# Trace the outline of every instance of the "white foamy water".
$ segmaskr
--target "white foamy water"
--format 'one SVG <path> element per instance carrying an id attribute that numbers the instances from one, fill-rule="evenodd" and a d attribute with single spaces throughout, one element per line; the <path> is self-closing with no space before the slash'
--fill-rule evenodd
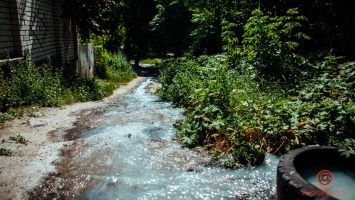
<path id="1" fill-rule="evenodd" d="M 329 195 L 333 196 L 338 199 L 343 200 L 354 200 L 355 198 L 355 174 L 354 169 L 350 170 L 345 170 L 338 167 L 334 167 L 335 165 L 330 166 L 324 165 L 320 166 L 322 167 L 318 166 L 315 167 L 311 166 L 307 169 L 301 169 L 303 170 L 302 175 L 307 181 L 320 189 L 327 192 Z M 331 172 L 333 176 L 333 180 L 331 184 L 330 185 L 325 187 L 320 185 L 317 181 L 317 175 L 320 170 L 318 169 L 330 169 Z"/>
<path id="2" fill-rule="evenodd" d="M 202 153 L 198 150 L 183 148 L 175 139 L 175 129 L 172 124 L 178 119 L 183 117 L 181 109 L 176 108 L 169 103 L 160 101 L 157 97 L 146 93 L 144 88 L 154 80 L 149 79 L 133 92 L 121 98 L 113 108 L 102 114 L 104 118 L 96 128 L 82 133 L 86 148 L 74 158 L 83 173 L 77 176 L 97 179 L 98 183 L 90 190 L 79 195 L 75 199 L 234 199 L 239 196 L 248 199 L 269 199 L 275 192 L 276 167 L 279 159 L 272 155 L 267 155 L 263 164 L 259 166 L 231 170 L 205 165 L 212 160 L 208 155 Z"/>

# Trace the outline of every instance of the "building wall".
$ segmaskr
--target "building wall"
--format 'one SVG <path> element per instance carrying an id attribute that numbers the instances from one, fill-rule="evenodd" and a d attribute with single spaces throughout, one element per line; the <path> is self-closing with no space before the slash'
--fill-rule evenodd
<path id="1" fill-rule="evenodd" d="M 78 31 L 75 23 L 76 22 L 69 19 L 65 19 L 61 18 L 61 3 L 57 0 L 53 0 L 54 15 L 55 33 L 59 33 L 56 36 L 57 51 L 60 55 L 60 60 L 61 58 L 62 63 L 67 63 L 78 59 Z"/>
<path id="2" fill-rule="evenodd" d="M 16 57 L 21 55 L 21 46 L 19 34 L 19 30 L 18 23 L 16 19 L 17 16 L 16 11 L 16 3 L 10 3 L 10 1 L 6 0 L 2 1 L 0 1 L 0 59 L 6 58 L 6 51 L 9 53 L 11 57 Z M 14 23 L 15 25 L 12 24 Z"/>
<path id="3" fill-rule="evenodd" d="M 69 19 L 61 19 L 61 4 L 60 0 L 1 0 L 0 5 L 0 42 L 0 59 L 4 59 L 5 55 L 4 50 L 6 49 L 12 57 L 22 57 L 24 50 L 28 48 L 30 50 L 32 59 L 36 62 L 40 62 L 45 60 L 49 55 L 52 59 L 59 60 L 62 65 L 78 58 L 77 54 L 78 50 L 77 43 L 77 29 L 75 24 Z"/>

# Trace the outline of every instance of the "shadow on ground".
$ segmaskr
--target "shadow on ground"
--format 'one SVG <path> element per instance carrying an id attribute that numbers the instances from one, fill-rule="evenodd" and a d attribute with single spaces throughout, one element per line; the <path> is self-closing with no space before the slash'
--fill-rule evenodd
<path id="1" fill-rule="evenodd" d="M 137 67 L 133 66 L 134 71 L 136 72 L 138 76 L 145 77 L 158 77 L 160 72 L 158 68 L 151 64 L 140 64 L 139 67 Z"/>

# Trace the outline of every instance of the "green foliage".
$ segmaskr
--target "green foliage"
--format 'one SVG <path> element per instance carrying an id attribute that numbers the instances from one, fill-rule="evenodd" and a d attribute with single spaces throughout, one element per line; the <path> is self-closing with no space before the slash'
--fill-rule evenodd
<path id="1" fill-rule="evenodd" d="M 151 34 L 152 32 L 152 42 L 151 47 L 154 52 L 159 54 L 164 55 L 169 52 L 174 53 L 175 56 L 178 56 L 188 49 L 188 36 L 192 29 L 191 14 L 188 7 L 181 2 L 172 2 L 172 0 L 159 0 L 155 1 L 160 4 L 157 5 L 158 12 L 149 24 L 152 26 Z"/>
<path id="2" fill-rule="evenodd" d="M 124 54 L 120 52 L 116 53 L 111 53 L 106 50 L 100 45 L 96 46 L 95 47 L 95 74 L 98 78 L 105 79 L 109 80 L 115 83 L 121 83 L 126 82 L 130 80 L 135 77 L 136 77 L 136 73 L 134 72 L 132 67 L 127 60 L 127 59 Z"/>
<path id="3" fill-rule="evenodd" d="M 74 102 L 79 101 L 83 102 L 93 100 L 98 100 L 103 98 L 104 97 L 112 94 L 114 89 L 115 89 L 115 86 L 111 84 L 105 84 L 100 80 L 96 78 L 92 79 L 85 79 L 79 78 L 73 82 L 72 81 L 72 85 L 70 89 L 73 93 L 69 95 L 68 99 L 69 98 L 73 98 Z M 74 96 L 70 97 L 70 95 Z M 67 97 L 64 98 L 65 100 Z"/>
<path id="4" fill-rule="evenodd" d="M 13 116 L 10 116 L 6 113 L 4 113 L 0 112 L 0 128 L 2 124 L 6 121 L 13 118 L 11 117 Z"/>
<path id="5" fill-rule="evenodd" d="M 178 125 L 177 136 L 183 144 L 189 146 L 213 144 L 218 151 L 229 151 L 233 157 L 232 160 L 244 163 L 249 162 L 254 164 L 262 161 L 265 150 L 262 148 L 253 148 L 258 145 L 261 146 L 260 141 L 250 141 L 250 135 L 246 133 L 251 125 L 250 118 L 257 118 L 253 104 L 265 101 L 271 99 L 277 100 L 282 96 L 274 91 L 274 95 L 264 92 L 272 89 L 265 88 L 261 89 L 256 82 L 247 75 L 243 75 L 228 67 L 226 57 L 221 55 L 211 57 L 201 57 L 196 60 L 189 60 L 184 58 L 173 61 L 167 62 L 162 74 L 159 79 L 163 86 L 159 93 L 161 97 L 177 103 L 185 108 L 187 113 L 186 120 Z M 249 149 L 245 152 L 243 149 Z"/>
<path id="6" fill-rule="evenodd" d="M 164 60 L 169 59 L 165 56 L 157 57 L 158 56 L 154 56 L 150 57 L 145 57 L 140 60 L 140 63 L 149 64 L 156 66 L 154 67 L 159 67 L 162 63 Z"/>
<path id="7" fill-rule="evenodd" d="M 20 118 L 25 115 L 32 117 L 33 117 L 33 113 L 36 112 L 36 107 L 20 107 L 16 108 L 10 108 L 4 113 L 0 112 L 0 127 L 2 126 L 5 121 L 10 120 L 16 118 Z"/>
<path id="8" fill-rule="evenodd" d="M 15 117 L 21 116 L 25 113 L 30 115 L 32 113 L 25 107 L 36 106 L 55 106 L 82 101 L 98 100 L 113 93 L 114 89 L 121 83 L 128 81 L 137 76 L 123 54 L 118 53 L 114 54 L 109 53 L 101 47 L 98 47 L 96 53 L 96 63 L 100 78 L 104 78 L 108 80 L 101 80 L 97 78 L 91 79 L 84 79 L 73 75 L 69 77 L 64 77 L 62 71 L 51 66 L 51 62 L 49 58 L 47 62 L 41 66 L 36 66 L 30 58 L 28 51 L 26 51 L 25 60 L 14 63 L 10 62 L 4 67 L 0 76 L 0 124 Z"/>
<path id="9" fill-rule="evenodd" d="M 304 26 L 300 27 L 296 26 L 294 30 L 293 35 L 299 32 L 304 33 L 315 39 L 311 41 L 289 38 L 282 36 L 282 41 L 290 40 L 299 44 L 299 52 L 305 53 L 324 52 L 333 54 L 339 56 L 345 55 L 350 59 L 354 58 L 354 45 L 355 38 L 353 34 L 355 26 L 353 22 L 355 15 L 353 8 L 353 2 L 350 0 L 334 1 L 330 0 L 316 1 L 308 1 L 298 0 L 288 1 L 272 0 L 256 1 L 246 0 L 236 1 L 208 0 L 204 1 L 184 0 L 157 0 L 158 3 L 163 2 L 162 14 L 158 14 L 156 21 L 165 21 L 164 17 L 174 12 L 169 11 L 164 4 L 182 4 L 188 8 L 192 15 L 193 23 L 189 28 L 192 34 L 182 41 L 190 41 L 190 50 L 197 56 L 205 54 L 221 53 L 221 44 L 225 49 L 222 51 L 227 51 L 231 53 L 235 50 L 235 45 L 241 45 L 243 34 L 243 28 L 252 11 L 258 8 L 261 12 L 271 16 L 267 20 L 275 22 L 281 20 L 280 16 L 285 14 L 289 8 L 298 8 L 299 16 L 304 16 L 308 19 L 307 21 L 299 20 L 296 13 L 289 12 L 285 17 L 290 17 L 294 19 L 290 23 L 286 22 L 286 26 L 291 25 L 285 29 L 291 28 L 297 22 L 303 21 Z M 177 28 L 168 23 L 160 23 L 161 36 L 163 35 L 164 42 L 174 42 L 172 38 L 164 38 L 164 32 L 172 31 Z M 267 31 L 271 28 L 266 20 L 263 24 L 268 26 Z M 187 27 L 180 26 L 183 30 Z M 279 30 L 283 27 L 278 26 Z"/>
<path id="10" fill-rule="evenodd" d="M 0 148 L 0 156 L 12 156 L 12 151 L 8 149 Z"/>
<path id="11" fill-rule="evenodd" d="M 11 136 L 10 139 L 11 140 L 16 141 L 14 142 L 19 143 L 27 145 L 28 144 L 28 140 L 26 140 L 23 136 L 19 135 L 15 136 Z"/>
<path id="12" fill-rule="evenodd" d="M 191 147 L 197 145 L 205 145 L 213 149 L 214 155 L 224 155 L 228 154 L 229 158 L 224 166 L 239 166 L 235 163 L 242 163 L 258 164 L 263 160 L 265 152 L 278 153 L 285 153 L 293 149 L 313 144 L 342 146 L 343 156 L 353 154 L 351 138 L 355 138 L 355 105 L 352 100 L 354 99 L 354 81 L 355 69 L 354 62 L 338 64 L 338 59 L 334 57 L 328 57 L 324 61 L 313 67 L 314 71 L 301 85 L 288 91 L 277 85 L 266 86 L 259 83 L 260 79 L 254 79 L 247 73 L 240 73 L 235 69 L 228 66 L 228 57 L 219 55 L 210 57 L 203 56 L 194 60 L 183 58 L 164 62 L 165 67 L 159 79 L 163 86 L 159 93 L 162 98 L 172 101 L 185 108 L 186 114 L 186 119 L 177 124 L 177 136 L 184 145 Z"/>
<path id="13" fill-rule="evenodd" d="M 299 92 L 299 99 L 303 102 L 300 105 L 303 111 L 312 123 L 308 127 L 316 130 L 329 140 L 331 145 L 339 145 L 339 140 L 349 137 L 355 137 L 355 118 L 353 117 L 355 113 L 355 105 L 353 101 L 354 97 L 355 71 L 355 62 L 349 62 L 341 64 L 338 64 L 338 58 L 330 56 L 328 57 L 322 62 L 315 67 L 317 69 L 316 73 L 312 79 L 307 81 Z"/>
<path id="14" fill-rule="evenodd" d="M 355 139 L 351 138 L 346 138 L 343 143 L 342 143 L 340 148 L 339 151 L 340 152 L 342 156 L 349 157 L 351 156 L 349 155 L 355 155 L 355 149 L 354 151 L 355 145 Z"/>
<path id="15" fill-rule="evenodd" d="M 103 20 L 102 13 L 107 9 L 115 4 L 113 0 L 79 0 L 75 1 L 66 1 L 62 2 L 62 13 L 63 17 L 69 18 L 75 20 L 79 27 L 80 33 L 88 39 L 90 31 L 99 32 L 101 27 L 105 26 L 105 20 Z"/>
<path id="16" fill-rule="evenodd" d="M 137 66 L 141 56 L 146 54 L 149 50 L 150 38 L 151 38 L 149 33 L 151 28 L 150 26 L 150 22 L 157 13 L 156 7 L 157 3 L 153 0 L 147 0 L 143 1 L 135 0 L 120 0 L 122 1 L 117 1 L 115 5 L 110 7 L 110 9 L 105 13 L 107 24 L 107 33 L 109 36 L 109 42 L 105 44 L 111 52 L 118 52 L 122 43 L 124 53 L 128 56 L 129 60 L 133 58 L 135 59 L 135 63 Z"/>
<path id="17" fill-rule="evenodd" d="M 30 59 L 29 51 L 25 51 L 25 60 L 17 62 L 16 64 L 10 62 L 4 69 L 4 73 L 0 75 L 0 92 L 1 90 L 0 99 L 0 110 L 3 112 L 12 107 L 19 107 L 32 105 L 45 106 L 54 106 L 58 105 L 58 98 L 61 92 L 61 72 L 51 67 L 50 61 L 49 57 L 46 64 L 42 65 L 41 67 L 37 67 Z"/>
<path id="18" fill-rule="evenodd" d="M 192 22 L 197 24 L 195 29 L 191 31 L 190 37 L 191 37 L 193 42 L 190 47 L 190 52 L 194 55 L 200 55 L 205 54 L 210 55 L 214 54 L 221 53 L 222 48 L 221 29 L 221 22 L 222 6 L 224 2 L 220 1 L 200 1 L 202 2 L 197 2 L 195 7 L 191 8 L 192 12 Z"/>
<path id="19" fill-rule="evenodd" d="M 289 9 L 286 15 L 284 16 L 272 18 L 262 13 L 259 9 L 252 11 L 252 15 L 248 20 L 244 28 L 243 41 L 242 39 L 243 48 L 242 52 L 247 59 L 245 59 L 248 70 L 252 70 L 252 72 L 265 78 L 275 80 L 291 81 L 296 80 L 298 75 L 300 74 L 300 70 L 299 66 L 303 64 L 304 58 L 295 52 L 299 44 L 296 40 L 305 39 L 310 39 L 309 37 L 301 32 L 296 32 L 296 28 L 301 27 L 300 21 L 307 19 L 303 16 L 297 16 L 298 12 L 297 9 Z"/>
<path id="20" fill-rule="evenodd" d="M 107 79 L 108 77 L 108 71 L 107 66 L 110 59 L 110 56 L 108 52 L 104 49 L 102 45 L 98 46 L 95 46 L 94 50 L 95 64 L 95 76 L 102 79 Z"/>
<path id="21" fill-rule="evenodd" d="M 229 156 L 227 160 L 222 162 L 222 166 L 234 167 L 241 163 L 259 164 L 263 159 L 265 152 L 278 153 L 285 153 L 293 149 L 314 144 L 324 145 L 341 146 L 340 152 L 346 156 L 354 155 L 355 121 L 354 86 L 355 62 L 340 63 L 340 58 L 329 56 L 314 64 L 308 60 L 319 60 L 320 56 L 306 59 L 301 56 L 297 50 L 300 41 L 310 39 L 300 31 L 301 26 L 300 22 L 306 19 L 302 16 L 298 16 L 298 9 L 289 9 L 285 16 L 271 17 L 264 15 L 258 8 L 245 23 L 241 46 L 237 37 L 239 23 L 243 20 L 244 14 L 234 11 L 225 16 L 221 23 L 222 27 L 222 36 L 225 43 L 224 50 L 227 55 L 205 56 L 190 59 L 184 58 L 164 62 L 165 67 L 160 77 L 163 86 L 159 93 L 162 98 L 172 101 L 185 108 L 186 114 L 186 119 L 178 123 L 177 137 L 187 146 L 204 145 L 211 149 L 215 157 L 221 158 L 225 155 Z M 208 15 L 196 15 L 200 20 Z"/>

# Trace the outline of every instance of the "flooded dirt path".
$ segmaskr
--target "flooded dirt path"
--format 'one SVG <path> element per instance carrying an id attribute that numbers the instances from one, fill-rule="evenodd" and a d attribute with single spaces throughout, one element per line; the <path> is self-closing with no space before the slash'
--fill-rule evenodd
<path id="1" fill-rule="evenodd" d="M 61 153 L 62 159 L 56 163 L 57 171 L 48 175 L 42 183 L 29 193 L 31 199 L 237 199 L 272 199 L 275 192 L 275 177 L 278 158 L 268 154 L 262 166 L 242 168 L 237 170 L 229 170 L 213 165 L 214 161 L 202 147 L 193 149 L 182 147 L 175 138 L 175 129 L 173 125 L 177 119 L 183 118 L 183 111 L 168 102 L 164 102 L 148 91 L 155 91 L 157 84 L 154 78 L 150 77 L 131 93 L 116 98 L 101 107 L 82 111 L 79 119 L 75 124 L 75 128 L 68 130 L 56 130 L 51 133 L 54 140 L 64 138 L 71 140 L 71 144 L 62 149 Z"/>

